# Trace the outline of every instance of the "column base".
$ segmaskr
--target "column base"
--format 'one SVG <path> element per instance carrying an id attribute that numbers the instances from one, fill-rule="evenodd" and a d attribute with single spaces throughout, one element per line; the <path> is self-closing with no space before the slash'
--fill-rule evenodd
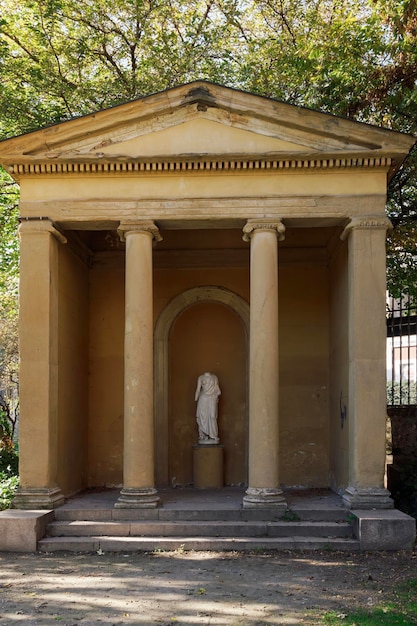
<path id="1" fill-rule="evenodd" d="M 286 510 L 287 508 L 287 504 L 281 489 L 265 488 L 253 488 L 249 487 L 246 491 L 246 493 L 243 499 L 243 508 L 270 508 Z"/>
<path id="2" fill-rule="evenodd" d="M 64 504 L 65 500 L 64 496 L 59 488 L 55 487 L 56 488 L 19 488 L 12 502 L 12 507 L 16 509 L 32 510 L 53 509 L 58 507 Z"/>
<path id="3" fill-rule="evenodd" d="M 123 488 L 121 491 L 118 499 L 114 506 L 116 508 L 128 509 L 143 508 L 155 508 L 161 505 L 161 501 L 155 488 Z"/>
<path id="4" fill-rule="evenodd" d="M 390 496 L 390 492 L 384 488 L 369 488 L 347 487 L 342 498 L 345 505 L 350 509 L 391 509 L 394 507 L 394 503 Z"/>

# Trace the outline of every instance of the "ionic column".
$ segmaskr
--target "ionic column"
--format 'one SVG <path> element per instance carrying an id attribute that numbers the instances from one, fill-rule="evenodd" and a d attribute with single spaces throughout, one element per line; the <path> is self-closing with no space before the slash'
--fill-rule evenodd
<path id="1" fill-rule="evenodd" d="M 249 375 L 249 485 L 243 500 L 244 507 L 287 507 L 279 485 L 279 389 L 278 326 L 278 242 L 284 239 L 285 228 L 280 220 L 248 220 L 244 229 L 244 240 L 250 241 L 250 340 Z"/>
<path id="2" fill-rule="evenodd" d="M 13 501 L 13 507 L 27 509 L 45 509 L 57 507 L 65 501 L 63 495 L 57 484 L 58 462 L 57 436 L 58 422 L 58 262 L 59 246 L 67 241 L 47 217 L 21 222 L 19 233 L 21 245 L 20 262 L 20 296 L 19 319 L 20 371 L 19 465 L 20 487 Z"/>
<path id="3" fill-rule="evenodd" d="M 125 337 L 125 374 L 124 433 L 123 489 L 115 506 L 119 508 L 153 508 L 161 503 L 154 485 L 154 432 L 153 409 L 153 298 L 152 275 L 152 243 L 162 239 L 155 224 L 149 221 L 122 222 L 118 230 L 120 237 L 126 244 L 126 256 Z"/>
<path id="4" fill-rule="evenodd" d="M 384 487 L 386 408 L 386 258 L 385 246 L 386 232 L 391 225 L 387 217 L 371 218 L 353 218 L 342 234 L 342 240 L 348 239 L 348 296 L 349 300 L 348 319 L 349 382 L 348 403 L 349 453 L 349 484 L 343 496 L 344 502 L 352 509 L 392 508 L 393 503 Z"/>

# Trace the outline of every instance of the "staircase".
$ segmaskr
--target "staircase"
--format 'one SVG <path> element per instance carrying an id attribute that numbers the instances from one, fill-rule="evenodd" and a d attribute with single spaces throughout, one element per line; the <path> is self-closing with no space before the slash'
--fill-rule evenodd
<path id="1" fill-rule="evenodd" d="M 316 493 L 304 496 L 299 493 L 286 495 L 289 509 L 283 512 L 272 509 L 242 509 L 242 491 L 230 489 L 203 492 L 190 489 L 186 490 L 168 490 L 162 497 L 164 505 L 157 509 L 113 509 L 118 493 L 106 491 L 75 499 L 55 510 L 55 520 L 48 525 L 47 536 L 38 542 L 38 550 L 43 552 L 66 551 L 82 552 L 196 550 L 202 551 L 243 550 L 359 550 L 359 543 L 353 536 L 352 526 L 347 522 L 347 513 L 336 495 L 329 492 Z"/>

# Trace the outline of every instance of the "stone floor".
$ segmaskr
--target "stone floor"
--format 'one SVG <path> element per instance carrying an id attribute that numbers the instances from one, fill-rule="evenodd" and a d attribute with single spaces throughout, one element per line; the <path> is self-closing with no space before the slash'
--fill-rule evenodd
<path id="1" fill-rule="evenodd" d="M 163 508 L 169 510 L 191 510 L 208 509 L 237 510 L 242 508 L 242 502 L 245 491 L 243 488 L 231 487 L 220 489 L 166 488 L 158 489 Z M 287 489 L 284 493 L 289 508 L 323 510 L 333 509 L 344 510 L 341 496 L 327 489 Z M 83 509 L 90 510 L 108 510 L 112 509 L 119 495 L 119 489 L 89 490 L 68 499 L 60 509 L 65 510 Z"/>

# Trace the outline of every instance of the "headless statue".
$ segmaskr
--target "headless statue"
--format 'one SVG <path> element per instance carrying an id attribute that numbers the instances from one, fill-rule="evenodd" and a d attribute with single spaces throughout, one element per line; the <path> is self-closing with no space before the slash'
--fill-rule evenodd
<path id="1" fill-rule="evenodd" d="M 209 444 L 214 445 L 219 443 L 217 419 L 218 411 L 218 398 L 221 394 L 217 376 L 208 372 L 206 372 L 198 377 L 195 399 L 197 403 L 196 417 L 198 426 L 199 436 L 199 444 Z"/>

